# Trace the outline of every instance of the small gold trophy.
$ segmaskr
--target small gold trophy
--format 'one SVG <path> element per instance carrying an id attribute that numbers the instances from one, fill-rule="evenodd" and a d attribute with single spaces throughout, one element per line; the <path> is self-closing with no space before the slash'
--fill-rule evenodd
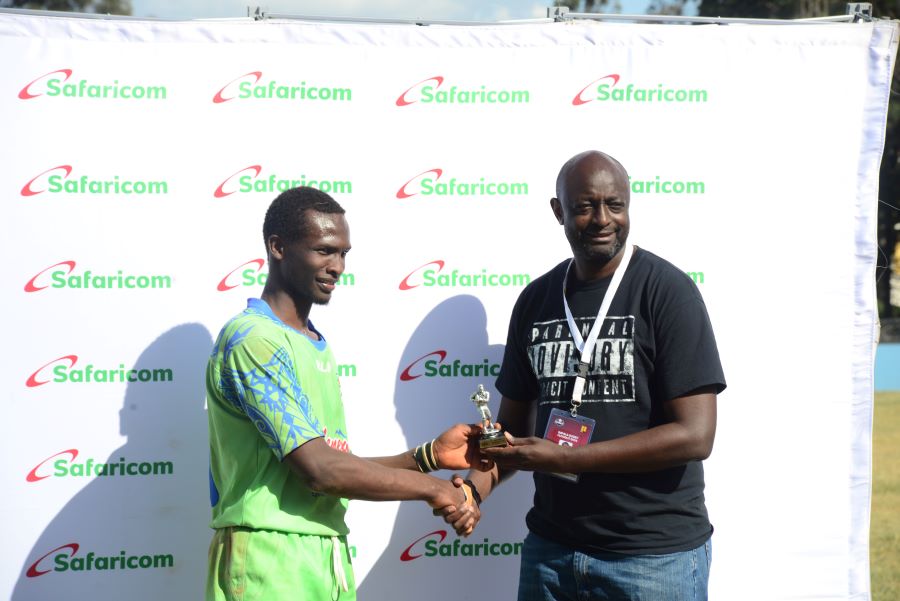
<path id="1" fill-rule="evenodd" d="M 488 403 L 490 397 L 489 392 L 484 389 L 483 385 L 479 384 L 477 390 L 471 397 L 472 402 L 476 405 L 481 415 L 481 423 L 483 431 L 479 443 L 481 449 L 502 446 L 507 446 L 507 441 L 501 429 L 496 428 L 492 421 L 492 416 L 489 408 Z"/>

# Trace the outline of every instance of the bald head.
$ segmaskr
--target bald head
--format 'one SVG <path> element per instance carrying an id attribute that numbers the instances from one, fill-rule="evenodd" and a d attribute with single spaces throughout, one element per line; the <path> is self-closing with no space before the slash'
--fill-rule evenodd
<path id="1" fill-rule="evenodd" d="M 624 167 L 613 157 L 597 150 L 588 150 L 575 155 L 565 162 L 560 170 L 556 182 L 556 194 L 557 198 L 563 199 L 566 194 L 567 181 L 569 182 L 573 173 L 582 170 L 597 170 L 606 169 L 616 172 L 627 183 L 628 175 Z M 626 187 L 624 194 L 630 199 L 630 187 Z"/>
<path id="2" fill-rule="evenodd" d="M 557 197 L 551 200 L 551 207 L 560 225 L 562 225 L 573 252 L 577 278 L 584 280 L 605 277 L 615 269 L 628 236 L 630 225 L 628 212 L 630 201 L 630 184 L 624 167 L 614 158 L 604 153 L 592 150 L 575 155 L 564 164 L 559 173 L 556 186 Z"/>

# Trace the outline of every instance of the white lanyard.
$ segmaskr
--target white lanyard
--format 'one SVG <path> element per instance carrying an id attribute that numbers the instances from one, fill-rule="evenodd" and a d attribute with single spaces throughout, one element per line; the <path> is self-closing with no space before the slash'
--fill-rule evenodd
<path id="1" fill-rule="evenodd" d="M 569 328 L 577 349 L 581 352 L 572 394 L 572 402 L 570 412 L 573 417 L 577 414 L 577 410 L 580 405 L 591 358 L 602 326 L 614 297 L 632 256 L 633 252 L 633 245 L 626 243 L 620 263 L 615 270 L 611 281 L 603 299 L 596 318 L 590 330 L 586 342 L 583 338 L 574 320 L 566 298 L 566 287 L 569 271 L 575 259 L 571 260 L 567 268 L 563 286 L 563 303 Z"/>

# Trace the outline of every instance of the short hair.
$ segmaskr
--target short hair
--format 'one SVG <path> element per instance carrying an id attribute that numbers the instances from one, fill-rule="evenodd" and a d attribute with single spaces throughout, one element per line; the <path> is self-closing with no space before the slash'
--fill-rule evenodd
<path id="1" fill-rule="evenodd" d="M 328 214 L 344 214 L 346 210 L 329 195 L 315 188 L 304 186 L 287 189 L 272 201 L 266 213 L 263 226 L 264 243 L 268 245 L 269 236 L 278 235 L 284 242 L 291 242 L 301 239 L 308 231 L 308 222 L 306 216 L 306 211 L 315 211 Z"/>

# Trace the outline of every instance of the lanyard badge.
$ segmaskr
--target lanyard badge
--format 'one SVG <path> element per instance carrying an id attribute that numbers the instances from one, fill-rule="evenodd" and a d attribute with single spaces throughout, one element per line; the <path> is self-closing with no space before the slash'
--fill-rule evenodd
<path id="1" fill-rule="evenodd" d="M 566 298 L 566 282 L 574 259 L 568 264 L 563 285 L 563 303 L 568 326 L 576 347 L 581 353 L 573 389 L 570 412 L 574 418 L 577 414 L 578 408 L 581 404 L 584 389 L 588 373 L 590 359 L 593 353 L 601 329 L 612 302 L 633 254 L 633 248 L 632 244 L 626 244 L 622 258 L 614 273 L 608 289 L 604 297 L 595 320 L 589 332 L 587 340 L 583 339 L 573 317 Z"/>
<path id="2" fill-rule="evenodd" d="M 556 408 L 551 410 L 544 438 L 559 445 L 573 448 L 586 445 L 590 442 L 595 424 L 595 420 L 583 416 L 573 415 L 564 410 Z M 549 474 L 577 484 L 579 478 L 579 474 L 550 472 Z"/>
<path id="3" fill-rule="evenodd" d="M 611 281 L 586 340 L 582 336 L 575 322 L 566 298 L 566 284 L 573 261 L 568 264 L 563 285 L 563 303 L 568 325 L 576 347 L 581 353 L 577 367 L 570 408 L 568 412 L 557 408 L 551 410 L 545 432 L 543 437 L 561 446 L 574 447 L 584 446 L 590 442 L 595 425 L 595 420 L 577 414 L 580 405 L 588 374 L 591 357 L 610 306 L 633 254 L 633 245 L 626 244 L 622 258 L 614 273 Z M 579 475 L 571 473 L 550 473 L 552 475 L 574 483 L 578 483 Z"/>

